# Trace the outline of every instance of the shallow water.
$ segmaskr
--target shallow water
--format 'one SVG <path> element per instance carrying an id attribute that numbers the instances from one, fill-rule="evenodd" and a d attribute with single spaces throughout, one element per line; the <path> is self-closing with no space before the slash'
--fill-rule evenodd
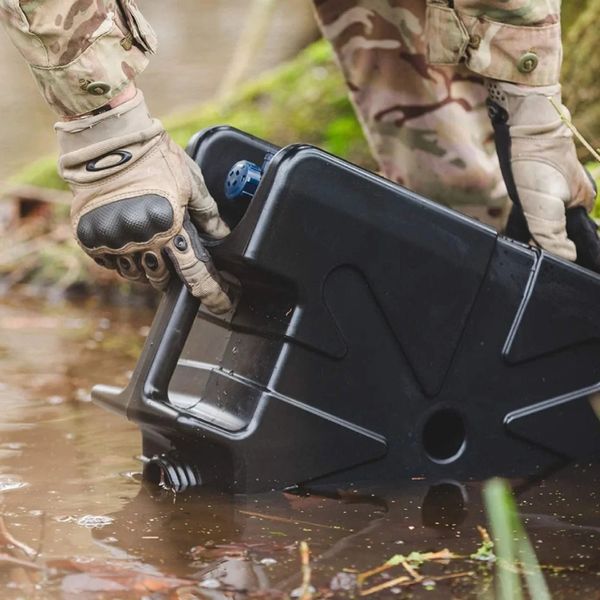
<path id="1" fill-rule="evenodd" d="M 203 493 L 177 494 L 140 482 L 139 435 L 133 426 L 89 403 L 89 388 L 96 382 L 125 385 L 152 315 L 145 310 L 109 310 L 91 305 L 60 307 L 17 301 L 0 306 L 0 400 L 3 411 L 0 428 L 0 515 L 8 533 L 31 550 L 29 554 L 7 541 L 0 525 L 0 598 L 154 598 L 221 598 L 246 595 L 278 596 L 300 590 L 301 580 L 299 541 L 307 541 L 312 558 L 311 585 L 327 597 L 352 595 L 358 573 L 376 567 L 397 553 L 447 550 L 468 557 L 482 542 L 476 525 L 485 525 L 478 483 L 410 481 L 399 489 L 336 490 L 303 496 L 279 493 L 234 498 Z M 571 466 L 535 482 L 515 482 L 521 512 L 555 598 L 597 598 L 600 587 L 600 515 L 598 509 L 600 467 L 592 465 Z M 424 565 L 425 581 L 403 588 L 402 580 L 373 597 L 474 598 L 493 588 L 493 566 L 461 558 Z M 400 566 L 366 580 L 362 591 L 407 575 Z M 451 579 L 455 573 L 472 573 Z"/>
<path id="2" fill-rule="evenodd" d="M 139 80 L 153 113 L 159 117 L 179 108 L 200 103 L 212 97 L 230 63 L 235 46 L 248 14 L 249 3 L 238 0 L 179 0 L 170 4 L 166 11 L 163 0 L 139 0 L 139 4 L 157 32 L 160 46 L 159 51 Z M 52 125 L 56 117 L 44 103 L 24 62 L 10 43 L 0 24 L 0 116 L 0 182 L 22 166 L 43 155 L 56 151 Z M 315 30 L 310 0 L 286 0 L 275 12 L 264 42 L 248 72 L 249 77 L 293 55 Z"/>

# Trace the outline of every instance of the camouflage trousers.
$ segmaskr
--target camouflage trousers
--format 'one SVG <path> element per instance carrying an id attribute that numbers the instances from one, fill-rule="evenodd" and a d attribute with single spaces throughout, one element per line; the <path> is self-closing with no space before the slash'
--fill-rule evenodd
<path id="1" fill-rule="evenodd" d="M 314 0 L 317 16 L 324 36 L 331 42 L 346 80 L 350 94 L 372 150 L 385 176 L 439 202 L 450 205 L 483 203 L 498 208 L 506 203 L 506 192 L 495 151 L 492 128 L 487 113 L 484 77 L 533 85 L 547 85 L 558 81 L 562 49 L 560 39 L 560 0 L 454 0 L 454 11 L 444 1 L 406 0 Z"/>

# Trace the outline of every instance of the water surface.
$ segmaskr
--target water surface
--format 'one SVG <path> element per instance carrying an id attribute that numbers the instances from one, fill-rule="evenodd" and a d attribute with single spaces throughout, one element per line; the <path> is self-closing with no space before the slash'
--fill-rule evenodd
<path id="1" fill-rule="evenodd" d="M 322 597 L 356 597 L 357 574 L 375 568 L 398 553 L 447 551 L 465 557 L 428 563 L 421 569 L 426 579 L 404 588 L 406 573 L 401 566 L 366 579 L 362 593 L 381 585 L 389 587 L 365 597 L 434 598 L 477 598 L 493 589 L 493 565 L 468 558 L 482 543 L 477 525 L 486 525 L 478 483 L 409 481 L 397 488 L 327 490 L 299 495 L 279 493 L 234 498 L 203 491 L 180 495 L 140 482 L 140 437 L 134 425 L 89 403 L 89 388 L 96 382 L 125 386 L 152 315 L 144 310 L 110 310 L 89 304 L 82 306 L 52 306 L 17 300 L 0 305 L 0 405 L 3 411 L 0 428 L 0 598 L 128 599 L 133 598 L 172 599 L 301 596 L 302 575 L 299 543 L 305 541 L 312 556 L 310 586 Z M 566 468 L 533 482 L 514 482 L 521 512 L 555 598 L 597 598 L 600 587 L 600 515 L 598 509 L 599 467 L 585 464 Z M 3 528 L 15 539 L 6 539 Z"/>

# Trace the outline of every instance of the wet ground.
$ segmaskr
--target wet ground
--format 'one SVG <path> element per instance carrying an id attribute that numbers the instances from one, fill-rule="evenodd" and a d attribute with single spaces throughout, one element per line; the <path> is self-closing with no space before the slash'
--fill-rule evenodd
<path id="1" fill-rule="evenodd" d="M 313 590 L 321 597 L 480 598 L 494 590 L 494 564 L 469 558 L 483 542 L 477 526 L 486 526 L 478 483 L 410 481 L 398 489 L 331 490 L 302 496 L 276 493 L 259 496 L 233 498 L 206 493 L 176 494 L 140 482 L 139 436 L 135 427 L 89 403 L 89 388 L 96 382 L 125 385 L 152 315 L 143 309 L 113 311 L 93 306 L 52 306 L 18 301 L 0 305 L 0 400 L 3 411 L 0 428 L 0 598 L 128 599 L 132 598 L 173 599 L 301 596 Z M 586 464 L 566 467 L 537 481 L 514 483 L 521 512 L 555 598 L 600 598 L 600 517 L 598 506 L 600 467 Z M 425 578 L 417 580 L 401 565 L 364 578 L 358 591 L 359 576 L 398 554 L 408 555 L 412 551 L 435 553 L 418 569 Z M 311 557 L 311 573 L 301 566 L 303 540 Z"/>

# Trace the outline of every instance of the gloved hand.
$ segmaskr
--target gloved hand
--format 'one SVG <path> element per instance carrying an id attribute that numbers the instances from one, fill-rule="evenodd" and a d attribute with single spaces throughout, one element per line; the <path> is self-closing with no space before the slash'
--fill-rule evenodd
<path id="1" fill-rule="evenodd" d="M 229 233 L 228 226 L 220 218 L 216 204 L 206 187 L 200 170 L 191 158 L 171 140 L 159 121 L 150 117 L 142 94 L 140 90 L 133 99 L 103 113 L 55 125 L 61 150 L 59 173 L 69 183 L 74 195 L 71 216 L 73 230 L 80 245 L 97 263 L 108 268 L 115 268 L 122 276 L 134 281 L 148 281 L 158 289 L 165 289 L 170 277 L 169 262 L 193 295 L 201 299 L 205 306 L 214 313 L 223 313 L 232 308 L 223 283 L 202 243 L 198 230 L 213 238 L 222 238 Z"/>
<path id="2" fill-rule="evenodd" d="M 490 116 L 495 128 L 497 150 L 507 188 L 515 206 L 507 227 L 522 231 L 525 224 L 519 217 L 519 207 L 522 211 L 531 239 L 525 240 L 573 262 L 583 256 L 591 269 L 600 264 L 600 243 L 596 234 L 596 226 L 586 213 L 593 208 L 596 195 L 595 187 L 589 175 L 577 158 L 572 132 L 561 119 L 550 99 L 568 116 L 567 108 L 562 107 L 560 86 L 530 87 L 490 80 L 488 84 Z"/>

